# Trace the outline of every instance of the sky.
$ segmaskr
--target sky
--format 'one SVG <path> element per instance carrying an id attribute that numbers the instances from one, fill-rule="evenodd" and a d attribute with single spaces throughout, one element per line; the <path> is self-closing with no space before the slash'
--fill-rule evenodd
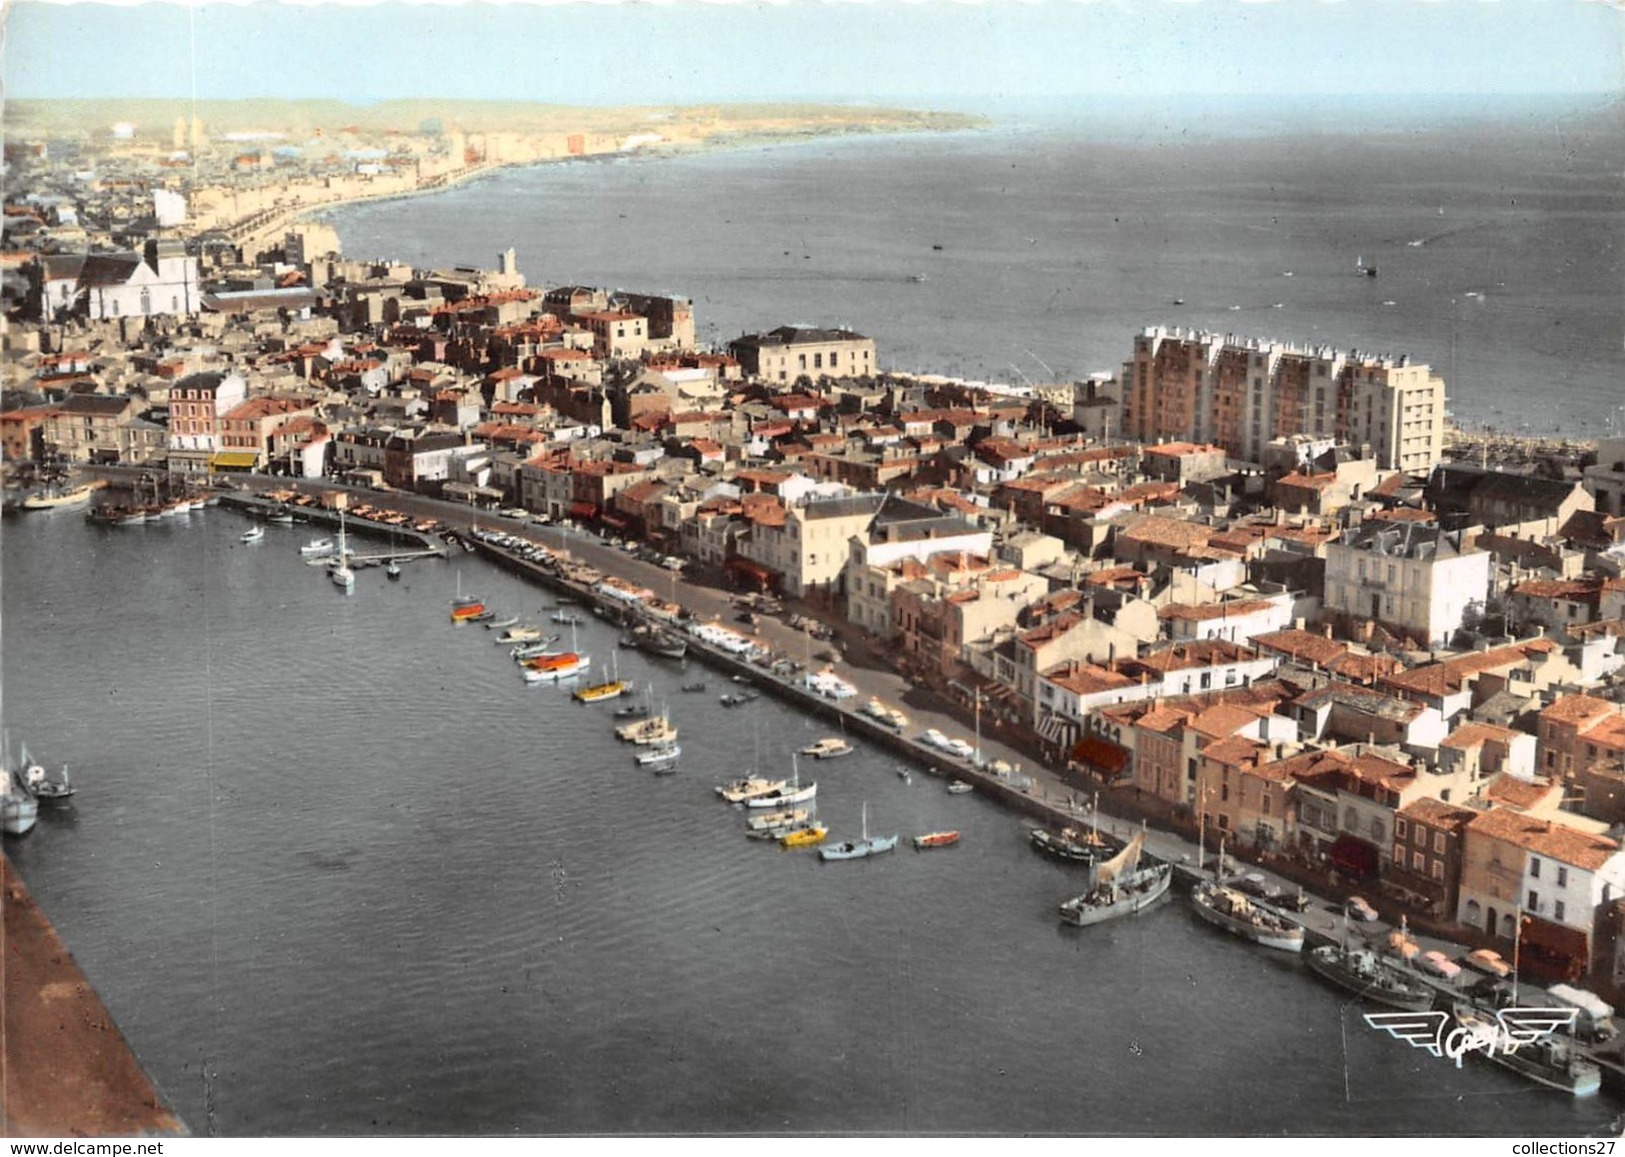
<path id="1" fill-rule="evenodd" d="M 363 103 L 393 98 L 538 100 L 566 104 L 659 104 L 778 99 L 905 100 L 1030 99 L 1076 95 L 1550 93 L 1625 93 L 1625 4 L 1608 0 L 934 0 L 788 0 L 766 3 L 703 0 L 468 3 L 219 0 L 94 3 L 18 0 L 9 5 L 3 63 L 8 98 L 161 97 L 198 98 L 334 98 Z"/>

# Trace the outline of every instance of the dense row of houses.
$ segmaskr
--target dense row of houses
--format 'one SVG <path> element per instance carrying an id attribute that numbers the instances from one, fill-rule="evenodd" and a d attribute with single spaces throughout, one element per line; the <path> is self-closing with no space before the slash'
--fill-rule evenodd
<path id="1" fill-rule="evenodd" d="M 1619 708 L 1625 622 L 1625 519 L 1611 506 L 1610 469 L 1533 477 L 1440 461 L 1443 382 L 1409 362 L 1168 330 L 1138 334 L 1122 377 L 1023 391 L 881 373 L 874 340 L 848 330 L 781 327 L 713 349 L 698 347 L 688 299 L 575 286 L 529 288 L 507 252 L 493 270 L 428 270 L 305 252 L 290 239 L 286 259 L 207 288 L 194 311 L 167 318 L 81 314 L 75 323 L 20 326 L 8 333 L 7 392 L 33 396 L 0 414 L 0 442 L 9 463 L 121 463 L 197 478 L 247 471 L 317 477 L 531 511 L 676 553 L 735 586 L 793 597 L 868 639 L 907 673 L 1034 745 L 1073 783 L 1123 789 L 1247 853 L 1301 857 L 1497 945 L 1514 938 L 1546 972 L 1625 982 L 1625 959 L 1610 928 L 1625 927 L 1620 825 L 1625 824 L 1625 722 Z M 1598 465 L 1625 460 L 1625 446 L 1603 443 Z"/>

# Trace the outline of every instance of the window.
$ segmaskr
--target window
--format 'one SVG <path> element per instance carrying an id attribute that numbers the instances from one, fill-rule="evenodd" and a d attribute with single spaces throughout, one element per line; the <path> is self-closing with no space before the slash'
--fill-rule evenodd
<path id="1" fill-rule="evenodd" d="M 1476 926 L 1481 918 L 1481 908 L 1479 904 L 1476 900 L 1468 900 L 1466 907 L 1466 922 L 1471 925 Z"/>
<path id="2" fill-rule="evenodd" d="M 1221 786 L 1221 802 L 1228 802 L 1229 798 L 1229 787 L 1227 784 Z"/>
<path id="3" fill-rule="evenodd" d="M 1425 855 L 1421 852 L 1414 852 L 1412 855 L 1412 869 L 1418 873 L 1423 872 L 1425 865 Z"/>
<path id="4" fill-rule="evenodd" d="M 1262 796 L 1261 805 L 1261 811 L 1263 815 L 1268 816 L 1272 814 L 1272 806 L 1271 797 L 1267 792 Z"/>
<path id="5" fill-rule="evenodd" d="M 838 351 L 831 351 L 829 355 L 829 364 L 831 368 L 835 368 L 838 363 Z"/>
<path id="6" fill-rule="evenodd" d="M 1344 827 L 1350 831 L 1357 829 L 1358 821 L 1358 813 L 1352 806 L 1345 810 Z"/>
<path id="7" fill-rule="evenodd" d="M 1556 885 L 1560 888 L 1566 887 L 1568 883 L 1568 876 L 1567 867 L 1559 865 L 1556 871 Z"/>
<path id="8" fill-rule="evenodd" d="M 814 353 L 814 368 L 823 368 L 823 357 L 822 353 Z"/>
<path id="9" fill-rule="evenodd" d="M 1538 912 L 1540 907 L 1538 893 L 1532 889 L 1528 891 L 1526 908 L 1532 912 Z"/>
<path id="10" fill-rule="evenodd" d="M 1444 876 L 1444 866 L 1441 860 L 1433 860 L 1431 867 L 1431 875 L 1433 879 L 1442 881 Z"/>
<path id="11" fill-rule="evenodd" d="M 1531 856 L 1529 867 L 1529 874 L 1532 879 L 1539 879 L 1541 863 L 1538 857 Z"/>
<path id="12" fill-rule="evenodd" d="M 1564 920 L 1565 916 L 1565 906 L 1563 901 L 1559 900 L 1554 902 L 1554 919 L 1560 922 Z"/>
<path id="13" fill-rule="evenodd" d="M 1434 832 L 1434 851 L 1442 855 L 1445 850 L 1445 839 L 1443 831 Z"/>
<path id="14" fill-rule="evenodd" d="M 1396 818 L 1395 836 L 1397 840 L 1404 840 L 1407 836 L 1407 821 L 1402 818 Z"/>

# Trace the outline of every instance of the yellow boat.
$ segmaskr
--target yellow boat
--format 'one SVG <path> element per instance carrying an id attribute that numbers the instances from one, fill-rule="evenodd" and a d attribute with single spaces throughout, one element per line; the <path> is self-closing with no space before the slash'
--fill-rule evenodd
<path id="1" fill-rule="evenodd" d="M 591 703 L 603 701 L 615 698 L 623 694 L 630 687 L 626 681 L 612 680 L 607 682 L 581 688 L 573 692 L 573 698 L 580 702 Z"/>
<path id="2" fill-rule="evenodd" d="M 779 838 L 780 846 L 788 849 L 817 846 L 823 842 L 827 835 L 827 826 L 820 823 L 816 823 L 787 832 Z"/>

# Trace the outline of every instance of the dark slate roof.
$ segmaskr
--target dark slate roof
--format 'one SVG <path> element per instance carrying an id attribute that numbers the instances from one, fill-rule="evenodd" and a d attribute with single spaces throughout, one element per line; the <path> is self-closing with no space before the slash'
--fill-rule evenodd
<path id="1" fill-rule="evenodd" d="M 239 313 L 285 309 L 297 310 L 313 306 L 318 302 L 317 293 L 307 288 L 294 289 L 214 293 L 202 294 L 201 303 L 205 309 L 218 312 Z"/>
<path id="2" fill-rule="evenodd" d="M 117 416 L 123 414 L 132 402 L 128 397 L 87 394 L 73 394 L 66 398 L 58 408 L 62 414 Z"/>
<path id="3" fill-rule="evenodd" d="M 864 336 L 849 330 L 790 326 L 783 326 L 767 333 L 744 336 L 729 344 L 736 346 L 757 347 L 793 346 L 799 344 L 821 344 L 838 341 L 856 341 L 867 340 Z"/>
<path id="4" fill-rule="evenodd" d="M 175 383 L 173 390 L 216 390 L 227 376 L 223 372 L 215 371 L 207 371 L 188 375 Z"/>
<path id="5" fill-rule="evenodd" d="M 1426 501 L 1437 508 L 1445 510 L 1465 510 L 1471 501 L 1493 501 L 1512 502 L 1555 509 L 1571 496 L 1579 482 L 1567 480 L 1556 480 L 1529 474 L 1519 474 L 1456 463 L 1443 463 L 1435 469 L 1425 488 Z"/>
<path id="6" fill-rule="evenodd" d="M 835 498 L 815 500 L 806 504 L 804 511 L 806 519 L 834 518 L 876 513 L 885 500 L 885 496 L 878 494 L 862 494 Z"/>
<path id="7" fill-rule="evenodd" d="M 141 258 L 134 254 L 94 254 L 86 257 L 78 278 L 80 286 L 119 285 L 128 281 L 141 263 Z"/>

